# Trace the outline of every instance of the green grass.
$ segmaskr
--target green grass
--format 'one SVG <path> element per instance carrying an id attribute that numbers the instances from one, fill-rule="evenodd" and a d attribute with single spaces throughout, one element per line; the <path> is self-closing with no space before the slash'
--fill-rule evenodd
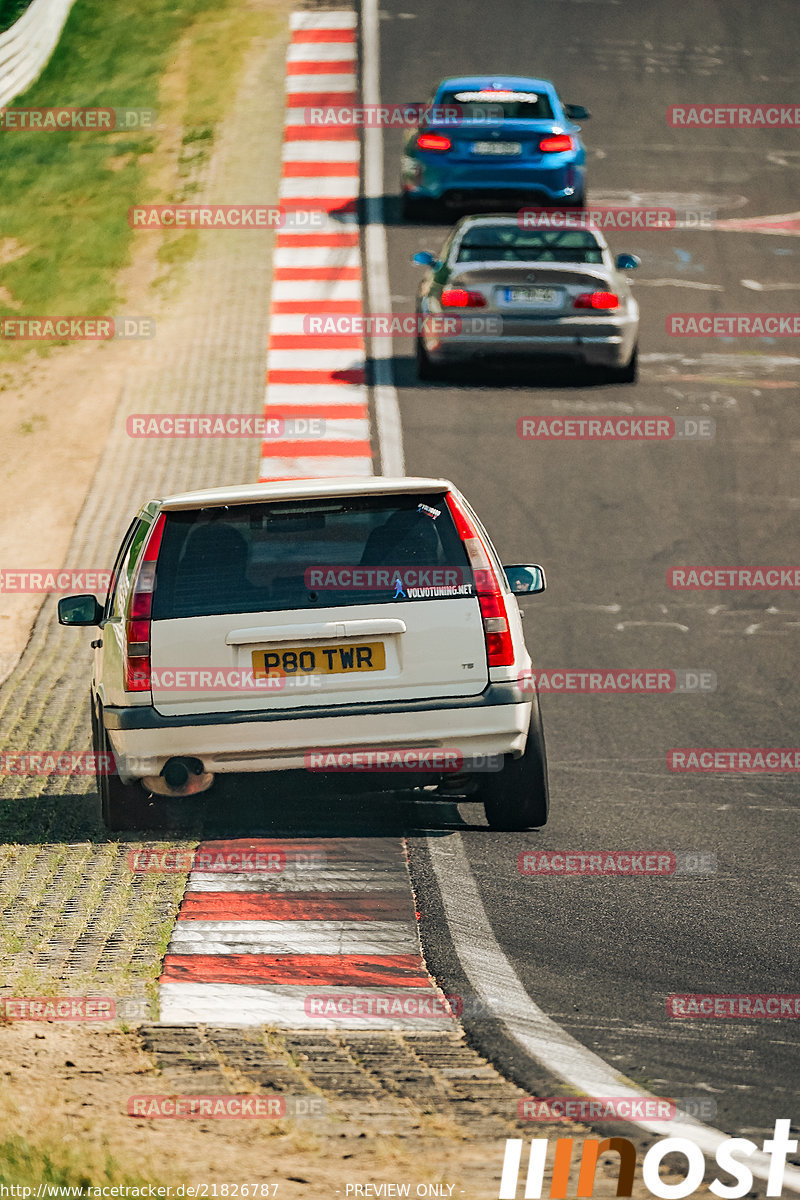
<path id="1" fill-rule="evenodd" d="M 12 107 L 125 107 L 159 109 L 159 89 L 165 71 L 174 65 L 180 46 L 185 52 L 185 97 L 178 106 L 173 99 L 159 114 L 160 129 L 113 132 L 71 130 L 52 132 L 4 131 L 0 137 L 0 316 L 51 315 L 113 315 L 122 311 L 115 277 L 130 259 L 135 234 L 126 221 L 129 207 L 138 203 L 190 200 L 193 175 L 212 150 L 216 125 L 227 107 L 242 57 L 254 34 L 278 28 L 272 16 L 242 10 L 234 0 L 139 0 L 133 5 L 110 3 L 106 0 L 76 0 L 57 50 L 40 79 Z M 47 345 L 0 339 L 0 360 L 15 360 L 28 353 L 47 353 Z M 172 195 L 157 194 L 151 177 L 156 167 L 164 171 L 178 183 Z M 165 161 L 164 131 L 174 139 L 176 124 L 181 134 L 179 162 Z M 0 0 L 2 14 L 11 0 Z"/>
<path id="2" fill-rule="evenodd" d="M 0 1143 L 0 1185 L 22 1185 L 36 1189 L 39 1183 L 86 1188 L 108 1185 L 126 1185 L 130 1187 L 141 1187 L 147 1183 L 143 1178 L 132 1176 L 122 1170 L 110 1155 L 106 1155 L 93 1164 L 90 1169 L 75 1160 L 74 1156 L 62 1146 L 35 1146 L 22 1138 L 14 1137 Z"/>
<path id="3" fill-rule="evenodd" d="M 11 27 L 23 14 L 29 6 L 32 0 L 0 0 L 0 34 Z"/>

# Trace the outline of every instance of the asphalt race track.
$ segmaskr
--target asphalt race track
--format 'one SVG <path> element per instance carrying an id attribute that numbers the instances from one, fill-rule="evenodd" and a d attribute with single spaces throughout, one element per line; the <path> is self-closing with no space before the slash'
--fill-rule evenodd
<path id="1" fill-rule="evenodd" d="M 394 342 L 392 372 L 398 390 L 407 473 L 450 476 L 471 497 L 507 562 L 540 561 L 548 569 L 549 592 L 524 601 L 528 643 L 537 666 L 698 668 L 715 672 L 718 686 L 709 694 L 649 696 L 552 695 L 543 697 L 554 811 L 546 830 L 525 835 L 489 834 L 478 807 L 463 803 L 455 820 L 496 940 L 537 1005 L 613 1067 L 657 1094 L 716 1102 L 715 1127 L 760 1142 L 779 1117 L 795 1116 L 800 1063 L 795 1025 L 789 1020 L 674 1020 L 665 1011 L 671 993 L 784 993 L 797 991 L 798 791 L 796 775 L 671 774 L 665 760 L 672 747 L 787 747 L 796 744 L 799 606 L 796 592 L 672 592 L 665 579 L 670 565 L 790 564 L 797 561 L 800 360 L 793 339 L 669 338 L 665 318 L 675 312 L 790 312 L 798 294 L 798 238 L 710 229 L 606 233 L 613 250 L 639 253 L 643 264 L 633 278 L 642 313 L 640 382 L 633 386 L 600 385 L 553 370 L 467 372 L 457 382 L 422 386 L 415 379 L 411 339 Z M 664 114 L 671 103 L 789 101 L 800 83 L 793 5 L 722 0 L 661 6 L 622 0 L 505 0 L 490 6 L 462 0 L 383 0 L 380 27 L 381 101 L 424 100 L 445 75 L 494 70 L 553 78 L 564 100 L 586 105 L 590 202 L 638 197 L 638 203 L 686 203 L 711 208 L 720 220 L 790 213 L 796 208 L 800 163 L 794 130 L 672 130 Z M 716 855 L 715 873 L 682 877 L 564 878 L 524 877 L 516 857 L 524 849 L 707 851 Z M 699 442 L 534 444 L 515 435 L 520 416 L 631 415 L 711 417 L 716 437 Z M 395 312 L 411 312 L 420 270 L 409 261 L 415 250 L 440 248 L 448 225 L 403 225 L 397 200 L 401 132 L 383 134 L 390 289 Z M 424 836 L 410 842 L 427 963 L 447 992 L 466 985 L 441 909 Z M 465 1018 L 471 1039 L 513 1077 L 562 1093 L 491 1018 Z"/>

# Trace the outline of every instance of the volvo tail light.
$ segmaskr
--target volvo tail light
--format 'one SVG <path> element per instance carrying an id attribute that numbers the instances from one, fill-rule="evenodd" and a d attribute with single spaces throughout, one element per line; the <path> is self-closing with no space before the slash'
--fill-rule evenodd
<path id="1" fill-rule="evenodd" d="M 152 598 L 155 582 L 156 565 L 166 519 L 162 512 L 155 521 L 146 542 L 128 599 L 125 620 L 125 654 L 124 658 L 125 690 L 131 692 L 149 691 L 151 684 L 150 637 Z"/>
<path id="2" fill-rule="evenodd" d="M 446 502 L 464 546 L 473 571 L 483 624 L 488 663 L 489 667 L 512 666 L 514 662 L 514 651 L 504 593 L 489 553 L 470 516 L 452 493 L 447 493 Z"/>

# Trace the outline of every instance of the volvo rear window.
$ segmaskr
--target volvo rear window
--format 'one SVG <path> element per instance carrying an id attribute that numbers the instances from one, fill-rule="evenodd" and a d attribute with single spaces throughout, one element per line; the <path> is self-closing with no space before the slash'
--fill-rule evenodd
<path id="1" fill-rule="evenodd" d="M 458 106 L 460 119 L 481 121 L 494 120 L 551 120 L 554 116 L 548 94 L 529 90 L 505 89 L 472 89 L 464 88 L 445 92 L 436 101 L 437 106 Z"/>
<path id="2" fill-rule="evenodd" d="M 498 225 L 476 224 L 465 231 L 459 246 L 457 262 L 485 261 L 581 263 L 595 265 L 602 264 L 603 252 L 594 235 L 589 230 L 535 229 L 526 230 L 511 224 Z"/>
<path id="3" fill-rule="evenodd" d="M 313 499 L 168 512 L 157 565 L 152 614 L 154 620 L 223 614 L 307 609 L 356 604 L 405 603 L 418 600 L 434 601 L 474 595 L 474 581 L 466 553 L 442 494 Z"/>

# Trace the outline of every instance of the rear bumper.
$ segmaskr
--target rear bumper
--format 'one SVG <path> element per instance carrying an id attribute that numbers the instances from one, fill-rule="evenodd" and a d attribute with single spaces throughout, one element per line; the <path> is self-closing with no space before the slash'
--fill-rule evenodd
<path id="1" fill-rule="evenodd" d="M 371 706 L 352 705 L 323 709 L 252 713 L 205 713 L 192 716 L 164 716 L 151 707 L 105 708 L 103 718 L 123 783 L 159 773 L 168 759 L 175 756 L 199 758 L 207 772 L 218 774 L 309 769 L 307 755 L 322 748 L 441 749 L 457 750 L 465 757 L 522 753 L 530 721 L 531 696 L 510 683 L 490 685 L 480 696 L 438 701 L 414 701 Z"/>
<path id="2" fill-rule="evenodd" d="M 628 364 L 633 353 L 638 333 L 638 320 L 622 320 L 601 330 L 597 326 L 581 329 L 576 323 L 566 324 L 557 328 L 539 326 L 537 331 L 523 336 L 508 334 L 495 336 L 469 337 L 458 335 L 445 338 L 433 345 L 426 341 L 426 348 L 432 360 L 441 363 L 453 363 L 467 359 L 553 357 L 565 358 L 592 366 L 622 367 Z"/>
<path id="3" fill-rule="evenodd" d="M 488 201 L 518 198 L 521 202 L 545 204 L 569 202 L 584 186 L 583 155 L 579 158 L 551 167 L 541 165 L 508 164 L 500 168 L 497 163 L 484 165 L 472 163 L 448 166 L 423 162 L 416 162 L 416 170 L 405 175 L 402 184 L 403 190 L 407 195 L 425 199 L 438 200 L 455 205 L 484 199 Z"/>

